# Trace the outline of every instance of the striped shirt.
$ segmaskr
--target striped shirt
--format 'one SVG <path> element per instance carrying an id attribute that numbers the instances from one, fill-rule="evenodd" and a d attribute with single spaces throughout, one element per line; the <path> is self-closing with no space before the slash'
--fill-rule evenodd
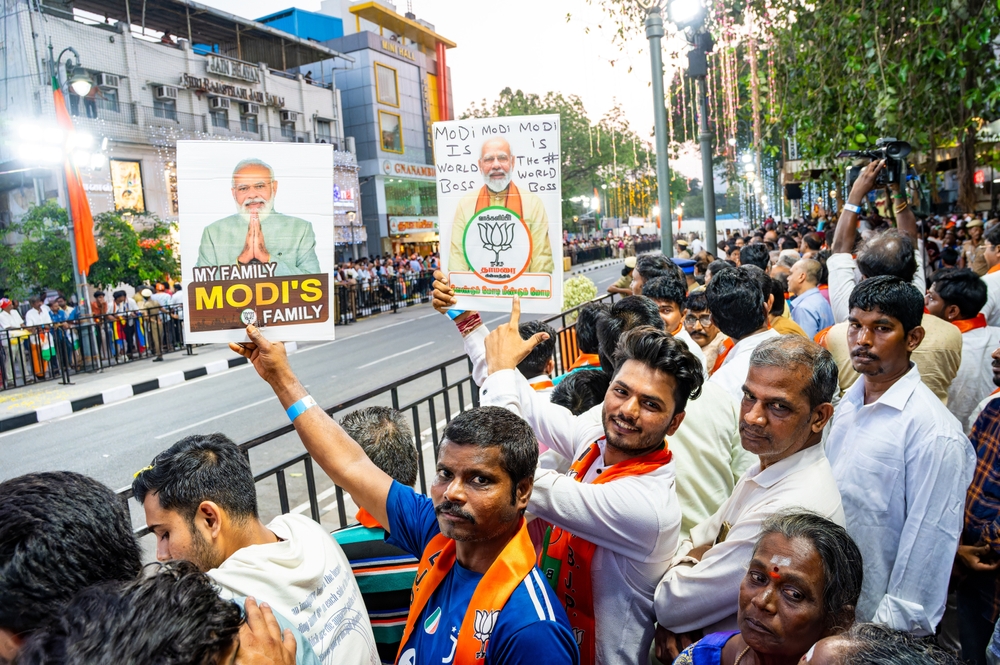
<path id="1" fill-rule="evenodd" d="M 401 549 L 385 542 L 386 532 L 365 511 L 359 511 L 358 518 L 362 523 L 336 531 L 332 535 L 344 551 L 349 560 L 368 612 L 380 659 L 383 663 L 391 664 L 395 661 L 406 623 L 410 602 L 411 589 L 418 565 L 418 559 Z"/>

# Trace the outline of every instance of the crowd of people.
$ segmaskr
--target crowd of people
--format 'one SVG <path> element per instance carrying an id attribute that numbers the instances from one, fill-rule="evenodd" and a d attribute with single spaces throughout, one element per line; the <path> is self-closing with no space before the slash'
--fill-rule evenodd
<path id="1" fill-rule="evenodd" d="M 248 325 L 249 343 L 231 345 L 275 392 L 307 453 L 359 508 L 355 525 L 331 534 L 307 517 L 290 513 L 262 522 L 247 453 L 221 434 L 197 434 L 176 442 L 135 474 L 132 489 L 156 543 L 157 563 L 144 568 L 127 513 L 108 487 L 69 472 L 36 473 L 0 482 L 0 658 L 19 663 L 458 663 L 563 663 L 716 665 L 1000 662 L 1000 330 L 995 309 L 1000 285 L 1000 223 L 954 225 L 972 243 L 968 265 L 924 270 L 931 229 L 922 231 L 904 196 L 894 196 L 895 227 L 882 230 L 877 216 L 858 213 L 882 166 L 876 163 L 862 171 L 837 222 L 771 224 L 747 237 L 727 239 L 717 257 L 668 258 L 657 251 L 628 258 L 617 302 L 584 304 L 575 325 L 576 352 L 567 373 L 554 377 L 557 332 L 541 321 L 522 321 L 517 298 L 509 321 L 490 331 L 476 311 L 441 320 L 461 337 L 479 390 L 479 403 L 446 423 L 426 497 L 414 489 L 422 460 L 405 416 L 387 406 L 368 407 L 332 420 L 297 379 L 281 346 Z M 445 314 L 457 303 L 446 275 L 437 271 L 431 285 L 434 308 Z"/>
<path id="2" fill-rule="evenodd" d="M 595 250 L 599 250 L 602 255 L 598 258 L 623 258 L 635 256 L 645 244 L 659 243 L 659 237 L 654 235 L 632 234 L 617 236 L 611 233 L 605 236 L 565 238 L 563 242 L 563 255 L 573 257 L 573 264 L 577 263 L 576 257 L 589 256 Z"/>
<path id="3" fill-rule="evenodd" d="M 110 297 L 103 291 L 95 291 L 86 310 L 74 298 L 72 305 L 63 294 L 53 291 L 30 296 L 25 306 L 13 298 L 0 297 L 0 372 L 4 386 L 20 384 L 30 378 L 41 379 L 58 374 L 61 368 L 79 371 L 96 369 L 107 363 L 131 361 L 144 354 L 152 355 L 154 361 L 161 361 L 165 347 L 180 345 L 183 338 L 184 293 L 181 282 L 136 285 L 132 298 L 122 289 L 114 291 Z"/>

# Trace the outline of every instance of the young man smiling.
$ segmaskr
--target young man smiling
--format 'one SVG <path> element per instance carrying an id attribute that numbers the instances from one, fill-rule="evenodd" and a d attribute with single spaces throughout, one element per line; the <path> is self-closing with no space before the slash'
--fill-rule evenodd
<path id="1" fill-rule="evenodd" d="M 873 621 L 920 636 L 932 635 L 944 611 L 947 590 L 962 524 L 963 507 L 975 466 L 976 455 L 958 422 L 926 386 L 910 356 L 923 340 L 923 298 L 916 288 L 899 277 L 885 275 L 867 278 L 856 286 L 850 296 L 847 338 L 853 367 L 863 377 L 846 391 L 837 408 L 825 447 L 843 500 L 848 530 L 865 557 L 865 580 L 857 611 L 858 621 Z"/>
<path id="2" fill-rule="evenodd" d="M 565 605 L 581 650 L 581 662 L 607 665 L 644 662 L 652 639 L 652 593 L 678 542 L 681 520 L 672 455 L 666 440 L 680 428 L 688 400 L 697 397 L 704 381 L 700 363 L 685 347 L 665 331 L 648 326 L 635 327 L 622 336 L 613 353 L 614 374 L 598 421 L 586 415 L 578 417 L 535 394 L 514 368 L 538 340 L 522 340 L 517 333 L 519 309 L 516 299 L 511 321 L 490 333 L 485 340 L 488 378 L 482 384 L 481 403 L 508 408 L 526 418 L 539 440 L 574 463 L 568 475 L 541 469 L 534 476 L 534 491 L 527 509 L 552 525 L 542 546 L 542 568 Z M 656 321 L 655 306 L 647 299 L 634 297 L 623 300 L 649 306 Z M 602 363 L 608 354 L 602 337 Z M 614 309 L 602 329 L 614 318 Z"/>
<path id="3" fill-rule="evenodd" d="M 322 469 L 391 534 L 387 541 L 420 558 L 411 605 L 397 662 L 408 665 L 537 663 L 541 653 L 548 664 L 567 665 L 579 662 L 578 649 L 562 607 L 537 568 L 523 515 L 531 496 L 538 449 L 534 436 L 525 422 L 507 410 L 483 407 L 459 414 L 446 426 L 429 498 L 394 481 L 368 458 L 362 449 L 308 395 L 291 370 L 282 345 L 269 343 L 255 326 L 248 326 L 249 345 L 230 344 L 232 349 L 251 360 L 259 374 L 269 383 L 290 416 L 303 444 Z M 523 343 L 515 325 L 512 334 Z"/>

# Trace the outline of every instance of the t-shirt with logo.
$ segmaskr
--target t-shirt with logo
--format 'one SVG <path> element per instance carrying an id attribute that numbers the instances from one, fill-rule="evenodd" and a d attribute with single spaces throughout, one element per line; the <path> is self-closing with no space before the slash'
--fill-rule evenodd
<path id="1" fill-rule="evenodd" d="M 497 617 L 488 644 L 485 660 L 486 665 L 534 665 L 543 661 L 548 665 L 568 665 L 579 663 L 579 651 L 566 615 L 555 594 L 536 566 L 511 595 Z M 457 561 L 428 600 L 400 657 L 399 665 L 447 665 L 453 662 L 459 631 L 474 592 L 483 575 L 464 568 Z M 395 481 L 386 500 L 390 532 L 385 541 L 420 558 L 426 545 L 440 530 L 431 499 Z"/>

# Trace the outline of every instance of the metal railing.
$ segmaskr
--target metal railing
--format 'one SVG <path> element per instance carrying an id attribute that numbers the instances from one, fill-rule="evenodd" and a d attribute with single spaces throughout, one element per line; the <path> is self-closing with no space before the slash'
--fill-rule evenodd
<path id="1" fill-rule="evenodd" d="M 358 319 L 384 312 L 392 311 L 430 301 L 430 295 L 433 279 L 431 270 L 418 273 L 399 274 L 392 276 L 378 276 L 374 280 L 349 282 L 345 281 L 337 281 L 335 289 L 335 314 L 337 322 L 341 324 L 348 324 Z"/>
<path id="2" fill-rule="evenodd" d="M 419 456 L 417 489 L 426 495 L 429 481 L 436 467 L 438 450 L 445 427 L 455 414 L 479 406 L 479 387 L 473 382 L 471 360 L 462 355 L 417 372 L 396 381 L 325 408 L 327 414 L 335 418 L 357 408 L 374 405 L 389 405 L 406 415 L 414 433 Z M 257 484 L 261 515 L 308 511 L 313 520 L 322 523 L 326 513 L 336 510 L 336 521 L 326 521 L 331 528 L 342 528 L 348 525 L 348 497 L 322 473 L 317 474 L 311 456 L 304 451 L 291 423 L 238 444 L 254 466 L 264 468 L 253 475 Z M 558 374 L 563 373 L 578 357 L 575 334 L 576 314 L 582 305 L 543 320 L 559 329 L 555 360 Z M 131 486 L 118 491 L 122 500 L 140 512 L 141 508 L 132 499 Z M 613 302 L 617 296 L 609 293 L 590 302 Z M 336 500 L 324 508 L 320 504 L 331 494 Z M 140 538 L 150 533 L 144 528 L 137 528 L 136 533 Z"/>
<path id="3" fill-rule="evenodd" d="M 53 380 L 68 384 L 73 375 L 100 370 L 133 361 L 182 350 L 192 351 L 183 342 L 183 309 L 180 305 L 160 308 L 136 310 L 120 314 L 89 316 L 49 325 L 0 330 L 0 391 Z"/>

